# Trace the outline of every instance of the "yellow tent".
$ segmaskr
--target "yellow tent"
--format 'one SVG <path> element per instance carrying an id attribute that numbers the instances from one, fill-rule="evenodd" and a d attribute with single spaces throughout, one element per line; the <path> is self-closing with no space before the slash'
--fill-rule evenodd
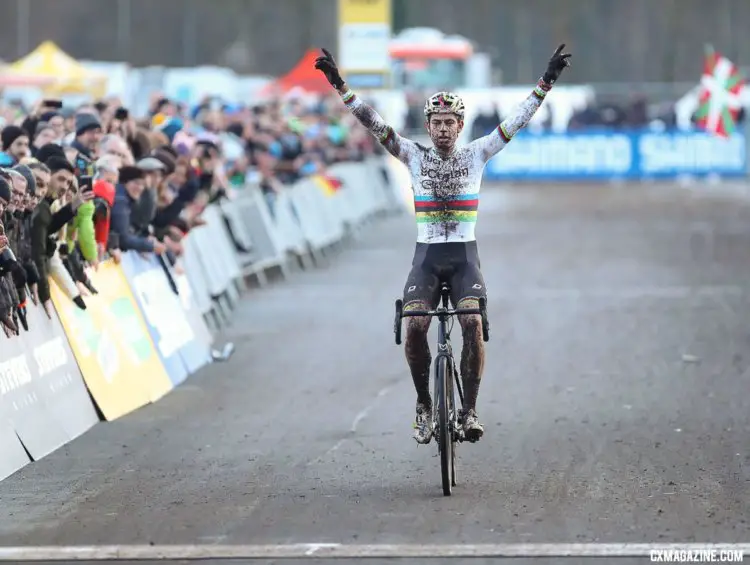
<path id="1" fill-rule="evenodd" d="M 67 54 L 50 41 L 45 41 L 29 54 L 8 66 L 6 70 L 14 75 L 45 80 L 45 85 L 41 87 L 47 95 L 86 94 L 99 99 L 105 95 L 108 81 L 107 77 L 90 71 Z"/>

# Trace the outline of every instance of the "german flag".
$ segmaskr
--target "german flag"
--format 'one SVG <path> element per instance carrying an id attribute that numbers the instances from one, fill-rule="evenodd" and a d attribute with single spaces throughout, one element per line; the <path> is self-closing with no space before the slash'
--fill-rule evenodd
<path id="1" fill-rule="evenodd" d="M 341 189 L 343 185 L 340 179 L 335 178 L 327 175 L 319 175 L 321 174 L 312 176 L 313 182 L 317 185 L 326 196 L 331 197 L 335 195 Z"/>

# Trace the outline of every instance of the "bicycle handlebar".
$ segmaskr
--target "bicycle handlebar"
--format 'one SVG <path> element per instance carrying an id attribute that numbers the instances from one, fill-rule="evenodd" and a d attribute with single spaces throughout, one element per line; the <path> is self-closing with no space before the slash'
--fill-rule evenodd
<path id="1" fill-rule="evenodd" d="M 396 315 L 394 323 L 394 329 L 396 345 L 401 343 L 401 333 L 402 319 L 410 317 L 433 317 L 437 316 L 444 317 L 458 315 L 480 315 L 482 320 L 482 329 L 483 339 L 485 342 L 489 341 L 489 324 L 487 316 L 486 303 L 486 297 L 479 298 L 480 308 L 471 308 L 449 309 L 441 307 L 431 310 L 413 310 L 403 311 L 403 303 L 402 299 L 396 300 Z"/>
<path id="2" fill-rule="evenodd" d="M 455 309 L 453 310 L 447 309 L 440 311 L 436 310 L 422 311 L 404 311 L 401 313 L 401 317 L 421 317 L 445 315 L 451 316 L 456 315 L 483 314 L 483 311 L 479 309 Z"/>

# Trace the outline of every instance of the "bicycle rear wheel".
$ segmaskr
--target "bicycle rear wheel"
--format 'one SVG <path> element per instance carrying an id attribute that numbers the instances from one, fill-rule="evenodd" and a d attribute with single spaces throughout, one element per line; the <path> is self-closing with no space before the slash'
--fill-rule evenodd
<path id="1" fill-rule="evenodd" d="M 436 393 L 438 424 L 438 444 L 440 455 L 443 493 L 446 497 L 451 495 L 454 482 L 454 438 L 451 423 L 451 416 L 454 410 L 453 393 L 453 376 L 446 356 L 440 356 L 436 364 L 435 385 Z"/>

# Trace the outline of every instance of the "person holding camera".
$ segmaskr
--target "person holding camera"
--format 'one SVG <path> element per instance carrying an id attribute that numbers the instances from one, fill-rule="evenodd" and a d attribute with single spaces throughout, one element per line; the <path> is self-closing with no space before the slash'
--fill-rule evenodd
<path id="1" fill-rule="evenodd" d="M 51 317 L 50 292 L 48 277 L 52 274 L 50 270 L 50 263 L 57 251 L 57 245 L 54 236 L 67 224 L 74 219 L 79 207 L 95 198 L 92 191 L 75 191 L 69 201 L 53 213 L 53 203 L 73 188 L 76 179 L 73 165 L 63 156 L 54 153 L 44 162 L 50 171 L 50 183 L 45 197 L 41 199 L 32 216 L 32 257 L 39 273 L 39 298 L 49 317 Z M 79 308 L 86 309 L 85 305 L 77 289 L 65 289 Z"/>
<path id="2" fill-rule="evenodd" d="M 91 282 L 85 271 L 85 263 L 92 265 L 94 269 L 98 268 L 98 248 L 95 233 L 94 221 L 95 207 L 94 197 L 84 202 L 77 210 L 74 218 L 61 232 L 63 236 L 58 250 L 65 266 L 68 271 L 83 293 L 83 289 L 93 294 L 99 293 Z M 93 193 L 93 177 L 89 175 L 77 176 L 72 188 L 73 193 L 77 192 L 81 194 Z"/>

